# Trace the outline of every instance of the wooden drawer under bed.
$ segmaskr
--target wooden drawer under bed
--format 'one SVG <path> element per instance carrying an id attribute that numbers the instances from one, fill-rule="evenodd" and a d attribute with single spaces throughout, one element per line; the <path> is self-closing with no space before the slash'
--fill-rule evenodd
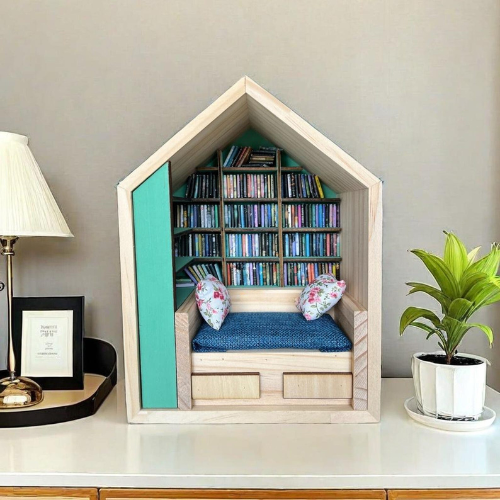
<path id="1" fill-rule="evenodd" d="M 325 353 L 317 351 L 279 350 L 273 351 L 239 351 L 220 353 L 192 353 L 192 374 L 191 378 L 193 405 L 198 406 L 219 404 L 223 405 L 269 405 L 288 406 L 292 404 L 300 406 L 323 405 L 349 405 L 352 401 L 352 353 Z M 323 389 L 321 397 L 312 396 L 313 392 L 307 389 L 312 380 L 313 387 L 317 386 L 316 378 L 307 378 L 308 374 L 315 375 L 321 379 L 319 387 Z M 292 392 L 291 388 L 298 380 L 300 386 Z M 216 393 L 206 387 L 217 387 Z M 254 388 L 252 393 L 248 386 L 251 382 Z M 288 398 L 285 392 L 285 386 L 288 386 Z M 216 398 L 215 394 L 224 395 Z"/>
<path id="2" fill-rule="evenodd" d="M 225 400 L 254 399 L 259 399 L 260 395 L 260 377 L 259 373 L 237 373 L 233 374 L 192 374 L 192 396 L 193 400 L 214 400 L 221 399 Z"/>
<path id="3" fill-rule="evenodd" d="M 352 373 L 316 373 L 274 373 L 274 378 L 282 378 L 282 385 L 276 379 L 273 384 L 277 386 L 274 394 L 264 393 L 264 402 L 271 404 L 278 404 L 282 402 L 288 404 L 291 399 L 302 400 L 320 400 L 318 404 L 324 404 L 326 400 L 339 400 L 343 403 L 352 398 Z M 199 402 L 205 400 L 213 404 L 213 400 L 258 400 L 261 396 L 261 373 L 201 373 L 192 375 L 192 401 Z M 305 403 L 311 405 L 311 401 Z"/>
<path id="4" fill-rule="evenodd" d="M 284 399 L 349 399 L 353 397 L 352 378 L 352 373 L 283 373 L 283 395 Z"/>

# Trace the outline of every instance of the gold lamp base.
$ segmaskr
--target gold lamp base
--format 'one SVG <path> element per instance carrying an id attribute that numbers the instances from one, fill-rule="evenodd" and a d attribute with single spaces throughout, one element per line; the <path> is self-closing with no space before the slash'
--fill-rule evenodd
<path id="1" fill-rule="evenodd" d="M 12 378 L 8 377 L 0 380 L 0 410 L 5 409 L 11 409 L 28 407 L 40 403 L 43 399 L 43 395 L 41 387 L 31 379 L 24 377 L 16 377 Z"/>
<path id="2" fill-rule="evenodd" d="M 43 400 L 43 395 L 41 387 L 35 382 L 28 378 L 15 375 L 16 362 L 13 345 L 12 328 L 13 275 L 12 259 L 15 254 L 14 249 L 14 245 L 18 238 L 14 236 L 0 236 L 0 254 L 6 256 L 7 268 L 7 301 L 8 305 L 7 309 L 8 325 L 8 358 L 7 363 L 10 376 L 0 380 L 0 410 L 5 409 L 23 408 L 35 405 L 39 403 Z"/>

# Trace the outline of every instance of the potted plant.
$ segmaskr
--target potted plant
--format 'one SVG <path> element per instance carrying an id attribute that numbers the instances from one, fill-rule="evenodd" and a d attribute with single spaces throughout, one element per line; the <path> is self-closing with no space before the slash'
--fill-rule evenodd
<path id="1" fill-rule="evenodd" d="M 500 262 L 500 244 L 492 244 L 491 251 L 481 259 L 476 260 L 480 247 L 474 248 L 468 254 L 464 245 L 454 234 L 445 232 L 446 240 L 443 259 L 423 250 L 411 250 L 424 264 L 438 285 L 436 286 L 415 282 L 406 283 L 411 287 L 409 294 L 420 292 L 427 294 L 438 302 L 441 310 L 438 314 L 428 309 L 416 307 L 408 307 L 401 316 L 400 325 L 400 336 L 409 327 L 414 327 L 424 331 L 428 338 L 436 338 L 441 351 L 432 353 L 415 353 L 412 359 L 412 369 L 418 410 L 427 415 L 439 418 L 477 420 L 483 411 L 486 383 L 486 371 L 487 361 L 480 357 L 462 353 L 458 354 L 459 347 L 466 334 L 471 330 L 478 329 L 485 333 L 491 347 L 493 340 L 493 330 L 487 325 L 471 322 L 472 317 L 476 311 L 500 300 L 500 277 L 496 275 Z"/>

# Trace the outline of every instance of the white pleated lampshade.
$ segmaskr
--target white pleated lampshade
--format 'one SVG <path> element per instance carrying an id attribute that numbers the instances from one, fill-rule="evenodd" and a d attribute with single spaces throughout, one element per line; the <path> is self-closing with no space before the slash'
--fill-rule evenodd
<path id="1" fill-rule="evenodd" d="M 28 145 L 28 138 L 21 135 L 0 131 L 0 236 L 45 236 L 68 237 L 73 236 L 66 222 Z"/>

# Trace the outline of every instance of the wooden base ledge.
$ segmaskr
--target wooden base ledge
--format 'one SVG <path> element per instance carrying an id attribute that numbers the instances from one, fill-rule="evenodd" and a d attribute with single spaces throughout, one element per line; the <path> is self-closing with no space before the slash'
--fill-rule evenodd
<path id="1" fill-rule="evenodd" d="M 247 407 L 229 406 L 196 406 L 190 411 L 164 410 L 141 410 L 132 423 L 154 423 L 187 424 L 207 423 L 214 424 L 242 423 L 267 424 L 294 423 L 322 424 L 341 423 L 374 423 L 378 421 L 367 411 L 356 411 L 349 405 L 326 407 L 302 407 L 298 411 L 296 406 L 289 407 L 283 406 L 276 407 L 268 406 Z"/>

